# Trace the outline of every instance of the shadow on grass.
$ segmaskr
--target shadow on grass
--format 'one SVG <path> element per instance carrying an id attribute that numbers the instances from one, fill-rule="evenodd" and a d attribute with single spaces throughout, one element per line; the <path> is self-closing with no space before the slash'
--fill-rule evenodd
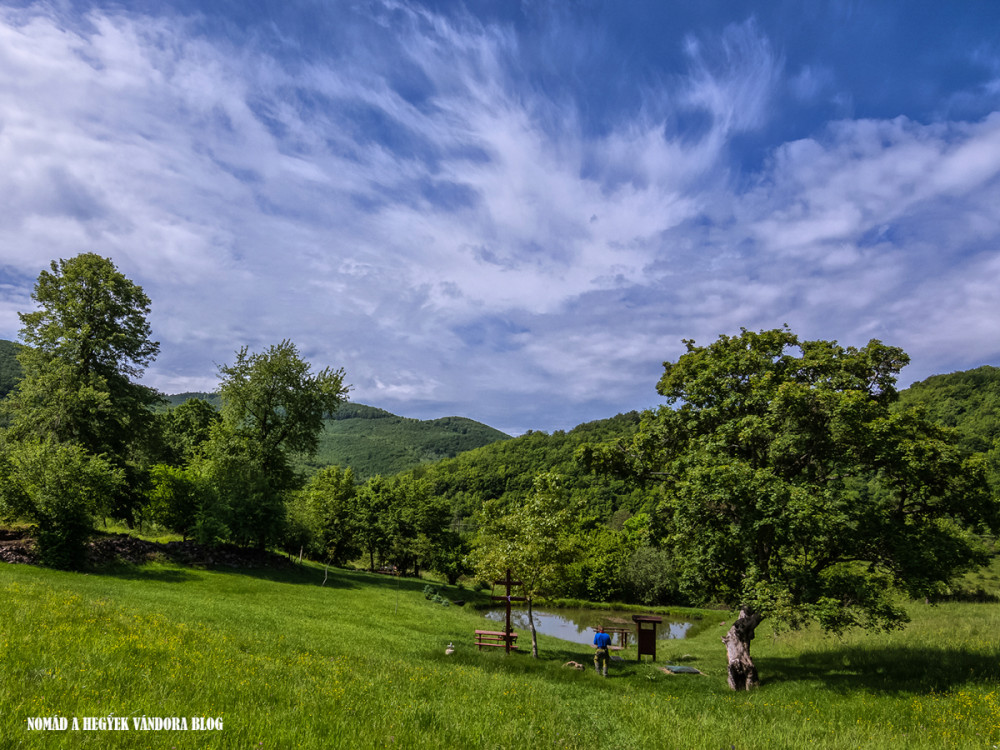
<path id="1" fill-rule="evenodd" d="M 193 572 L 182 569 L 143 565 L 116 564 L 93 569 L 86 571 L 91 575 L 114 578 L 125 580 L 143 581 L 169 583 L 182 583 L 193 580 L 197 577 Z"/>
<path id="2" fill-rule="evenodd" d="M 177 562 L 135 564 L 118 562 L 89 568 L 86 572 L 92 575 L 128 580 L 171 583 L 182 583 L 195 580 L 200 577 L 199 572 L 206 571 L 217 574 L 295 585 L 322 586 L 337 589 L 356 588 L 358 584 L 347 571 L 330 568 L 324 585 L 324 571 L 310 566 L 256 567 L 234 567 L 222 565 L 189 567 Z"/>
<path id="3" fill-rule="evenodd" d="M 216 574 L 249 578 L 283 584 L 322 587 L 330 589 L 350 589 L 359 587 L 354 572 L 332 567 L 326 572 L 323 568 L 310 565 L 293 565 L 278 567 L 263 566 L 259 567 L 232 567 L 220 565 L 206 568 Z"/>
<path id="4" fill-rule="evenodd" d="M 764 684 L 818 681 L 831 690 L 844 693 L 865 689 L 873 692 L 922 694 L 945 691 L 969 683 L 995 683 L 1000 680 L 1000 650 L 976 651 L 944 647 L 899 647 L 843 648 L 788 657 L 768 657 L 757 661 Z"/>
<path id="5" fill-rule="evenodd" d="M 538 660 L 531 658 L 530 636 L 519 640 L 518 649 L 507 656 L 502 648 L 492 648 L 481 651 L 471 642 L 459 644 L 454 654 L 447 656 L 437 650 L 428 656 L 434 661 L 450 662 L 487 671 L 527 677 L 536 677 L 542 675 L 549 680 L 572 682 L 597 678 L 594 669 L 594 651 L 584 645 L 561 647 L 540 646 Z M 622 679 L 647 679 L 653 664 L 649 661 L 638 662 L 634 660 L 628 661 L 614 661 L 609 666 L 607 680 L 613 682 Z M 567 666 L 571 661 L 583 666 L 582 670 Z"/>
<path id="6" fill-rule="evenodd" d="M 369 588 L 398 589 L 401 593 L 423 592 L 429 582 L 423 579 L 390 576 L 351 569 L 332 567 L 327 570 L 320 564 L 308 562 L 301 564 L 291 562 L 272 565 L 229 566 L 224 564 L 191 566 L 175 560 L 167 562 L 154 562 L 138 564 L 122 562 L 108 563 L 88 568 L 86 572 L 92 575 L 105 576 L 133 580 L 143 580 L 179 583 L 197 578 L 197 571 L 207 571 L 228 576 L 250 578 L 284 584 L 323 587 L 336 589 Z M 437 583 L 432 583 L 442 594 L 450 599 L 471 599 L 476 595 L 472 592 Z"/>

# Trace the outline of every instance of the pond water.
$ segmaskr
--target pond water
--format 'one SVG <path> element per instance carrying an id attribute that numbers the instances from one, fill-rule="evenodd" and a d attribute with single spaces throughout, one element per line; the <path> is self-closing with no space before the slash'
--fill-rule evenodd
<path id="1" fill-rule="evenodd" d="M 533 617 L 536 629 L 540 633 L 576 643 L 588 645 L 592 644 L 596 626 L 623 628 L 629 628 L 632 632 L 629 642 L 634 643 L 635 626 L 630 613 L 568 608 L 555 611 L 533 610 Z M 693 623 L 679 620 L 669 621 L 665 618 L 663 622 L 657 625 L 657 640 L 684 638 Z M 526 610 L 512 609 L 511 616 L 512 627 L 521 631 L 526 638 L 530 632 Z M 502 624 L 505 618 L 505 609 L 488 611 L 485 616 Z"/>

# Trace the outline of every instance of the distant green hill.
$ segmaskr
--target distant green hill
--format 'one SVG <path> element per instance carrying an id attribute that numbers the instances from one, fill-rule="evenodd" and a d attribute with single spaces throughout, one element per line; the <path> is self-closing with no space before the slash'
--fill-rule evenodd
<path id="1" fill-rule="evenodd" d="M 963 447 L 972 452 L 987 452 L 1000 437 L 1000 368 L 986 365 L 970 370 L 933 376 L 915 384 L 900 393 L 899 407 L 903 408 L 920 404 L 925 406 L 931 418 L 943 425 L 956 429 L 961 436 Z"/>
<path id="2" fill-rule="evenodd" d="M 303 467 L 315 469 L 334 464 L 351 468 L 359 480 L 379 474 L 391 475 L 421 464 L 454 457 L 463 452 L 501 441 L 509 440 L 510 436 L 484 424 L 462 417 L 447 417 L 430 420 L 420 420 L 400 417 L 383 410 L 360 404 L 345 404 L 328 420 L 320 437 L 317 453 Z"/>
<path id="3" fill-rule="evenodd" d="M 362 404 L 345 403 L 325 423 L 316 455 L 299 463 L 299 467 L 308 472 L 330 465 L 352 468 L 357 479 L 362 480 L 377 474 L 388 475 L 395 474 L 425 463 L 453 457 L 463 452 L 510 438 L 507 434 L 471 419 L 459 417 L 447 417 L 431 420 L 420 420 L 401 417 L 384 410 Z M 170 406 L 175 406 L 190 398 L 203 398 L 218 408 L 222 405 L 218 394 L 184 393 L 165 397 Z"/>

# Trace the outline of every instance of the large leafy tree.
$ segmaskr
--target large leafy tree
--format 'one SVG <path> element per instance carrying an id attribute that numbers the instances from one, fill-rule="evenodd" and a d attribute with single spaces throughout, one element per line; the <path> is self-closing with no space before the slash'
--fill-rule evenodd
<path id="1" fill-rule="evenodd" d="M 645 482 L 660 480 L 664 498 L 661 508 L 682 586 L 691 597 L 725 602 L 740 613 L 724 638 L 729 660 L 729 686 L 747 690 L 760 682 L 748 647 L 764 617 L 796 627 L 813 620 L 834 633 L 855 625 L 874 630 L 899 627 L 907 620 L 898 595 L 921 596 L 988 558 L 977 532 L 1000 529 L 999 509 L 987 491 L 981 459 L 963 459 L 951 434 L 915 411 L 892 412 L 896 375 L 909 359 L 902 350 L 872 340 L 860 350 L 828 341 L 801 341 L 786 328 L 721 337 L 707 347 L 686 340 L 687 352 L 674 363 L 667 362 L 657 388 L 669 405 L 645 414 L 638 434 L 630 443 L 586 449 L 583 457 L 593 465 Z"/>
<path id="2" fill-rule="evenodd" d="M 50 269 L 41 271 L 31 297 L 40 308 L 34 312 L 18 314 L 22 323 L 21 338 L 26 345 L 17 354 L 24 374 L 7 407 L 12 412 L 15 432 L 50 436 L 63 441 L 76 441 L 91 453 L 120 457 L 139 431 L 144 431 L 150 420 L 149 407 L 160 398 L 156 392 L 135 382 L 159 352 L 159 344 L 151 339 L 147 318 L 151 302 L 142 289 L 119 272 L 110 259 L 86 252 L 68 260 L 52 261 Z"/>
<path id="3" fill-rule="evenodd" d="M 106 510 L 130 523 L 142 494 L 143 474 L 141 463 L 152 418 L 149 407 L 160 398 L 154 390 L 135 382 L 160 349 L 158 343 L 151 340 L 147 317 L 151 303 L 143 290 L 118 271 L 112 261 L 89 252 L 67 260 L 54 261 L 39 276 L 32 295 L 39 309 L 21 314 L 23 346 L 17 356 L 24 374 L 14 392 L 4 402 L 13 441 L 38 440 L 77 444 L 91 456 L 103 456 L 126 480 L 117 484 Z"/>
<path id="4" fill-rule="evenodd" d="M 233 364 L 219 367 L 221 379 L 219 390 L 223 402 L 222 413 L 224 422 L 235 432 L 253 441 L 259 447 L 265 470 L 277 469 L 291 452 L 309 454 L 315 452 L 324 418 L 332 413 L 345 401 L 349 387 L 344 384 L 344 371 L 327 368 L 313 374 L 310 364 L 301 358 L 294 344 L 286 340 L 260 353 L 251 353 L 247 347 L 240 348 Z"/>
<path id="5" fill-rule="evenodd" d="M 343 370 L 324 369 L 313 374 L 310 364 L 301 358 L 294 344 L 287 340 L 260 353 L 250 353 L 247 347 L 240 349 L 233 364 L 220 367 L 223 423 L 215 428 L 205 448 L 213 464 L 218 487 L 230 510 L 229 528 L 236 541 L 261 547 L 281 537 L 287 492 L 295 488 L 297 482 L 289 457 L 295 453 L 309 455 L 315 452 L 324 417 L 332 413 L 347 397 Z"/>

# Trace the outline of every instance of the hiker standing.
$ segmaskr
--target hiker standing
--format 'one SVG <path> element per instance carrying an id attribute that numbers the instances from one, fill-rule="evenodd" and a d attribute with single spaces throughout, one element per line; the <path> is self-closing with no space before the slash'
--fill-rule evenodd
<path id="1" fill-rule="evenodd" d="M 608 663 L 610 660 L 610 654 L 611 636 L 604 632 L 603 626 L 599 626 L 595 635 L 593 644 L 596 650 L 594 659 L 595 671 L 607 678 Z"/>

